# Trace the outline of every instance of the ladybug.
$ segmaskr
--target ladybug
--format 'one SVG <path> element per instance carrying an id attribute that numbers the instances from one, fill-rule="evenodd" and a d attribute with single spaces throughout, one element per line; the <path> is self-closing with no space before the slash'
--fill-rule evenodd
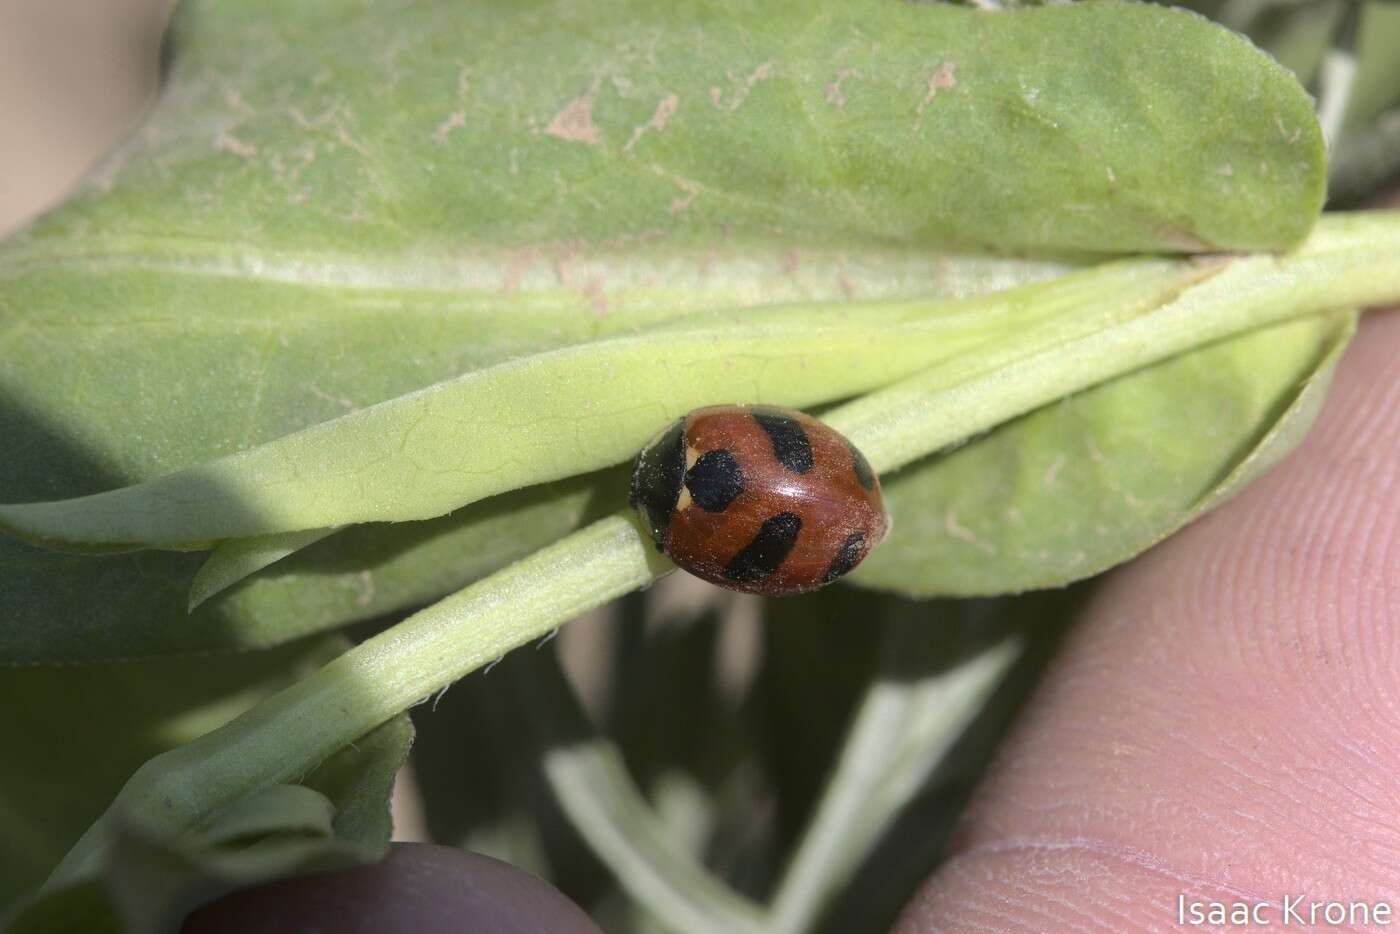
<path id="1" fill-rule="evenodd" d="M 863 455 L 838 432 L 800 411 L 765 405 L 727 405 L 696 409 L 670 425 L 639 453 L 631 480 L 630 500 L 660 551 L 686 571 L 719 586 L 750 593 L 784 595 L 810 591 L 829 584 L 856 567 L 883 538 L 888 527 L 878 479 Z"/>

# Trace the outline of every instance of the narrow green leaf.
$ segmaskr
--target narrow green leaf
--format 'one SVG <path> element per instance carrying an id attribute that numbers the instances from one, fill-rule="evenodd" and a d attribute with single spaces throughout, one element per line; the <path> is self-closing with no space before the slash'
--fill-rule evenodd
<path id="1" fill-rule="evenodd" d="M 631 896 L 676 931 L 692 934 L 760 934 L 768 930 L 765 910 L 733 891 L 678 846 L 630 776 L 618 747 L 592 729 L 556 662 L 546 658 L 529 673 L 529 680 L 517 675 L 512 684 L 519 702 L 527 706 L 544 745 L 542 770 L 570 820 Z"/>
<path id="2" fill-rule="evenodd" d="M 829 900 L 846 884 L 895 817 L 923 785 L 934 768 L 981 711 L 1023 649 L 1019 638 L 1010 637 L 948 668 L 933 663 L 937 644 L 929 639 L 927 619 L 904 619 L 887 629 L 879 673 L 861 701 L 827 787 L 777 887 L 772 904 L 772 934 L 796 934 L 810 930 Z M 916 661 L 921 659 L 929 664 L 921 670 Z"/>
<path id="3" fill-rule="evenodd" d="M 637 334 L 524 357 L 458 377 L 217 460 L 116 491 L 46 503 L 0 506 L 0 524 L 46 544 L 196 546 L 202 542 L 372 521 L 430 518 L 495 493 L 577 474 L 629 459 L 663 423 L 699 405 L 721 401 L 774 401 L 803 406 L 854 395 L 988 342 L 1045 312 L 1030 300 L 1038 286 L 960 302 L 863 302 L 858 311 L 839 305 L 792 306 L 706 314 L 653 327 Z"/>
<path id="4" fill-rule="evenodd" d="M 217 846 L 226 846 L 232 843 L 247 842 L 279 832 L 318 837 L 330 837 L 335 808 L 330 799 L 313 790 L 299 785 L 280 784 L 271 786 L 253 795 L 240 799 L 213 815 L 197 832 L 200 841 Z"/>
<path id="5" fill-rule="evenodd" d="M 406 715 L 400 715 L 375 728 L 318 765 L 300 784 L 323 795 L 334 804 L 332 830 L 337 838 L 352 841 L 377 853 L 382 853 L 389 845 L 393 831 L 390 800 L 396 776 L 406 760 L 415 736 L 413 725 Z"/>
<path id="6" fill-rule="evenodd" d="M 211 597 L 240 581 L 298 551 L 310 546 L 336 531 L 330 528 L 299 531 L 252 538 L 234 539 L 224 542 L 213 551 L 196 574 L 190 585 L 188 609 L 192 611 Z"/>
<path id="7" fill-rule="evenodd" d="M 1344 128 L 1349 131 L 1363 130 L 1386 112 L 1400 106 L 1400 55 L 1395 54 L 1400 40 L 1400 5 L 1382 0 L 1369 0 L 1363 3 L 1357 30 L 1355 54 L 1357 71 L 1351 91 Z"/>
<path id="8" fill-rule="evenodd" d="M 493 572 L 616 509 L 626 496 L 626 471 L 590 475 L 494 497 L 440 518 L 422 522 L 356 525 L 286 558 L 186 614 L 187 593 L 201 560 L 197 554 L 150 552 L 97 557 L 68 555 L 40 550 L 0 536 L 0 570 L 8 585 L 0 590 L 0 664 L 37 664 L 266 647 L 308 634 L 429 602 Z"/>

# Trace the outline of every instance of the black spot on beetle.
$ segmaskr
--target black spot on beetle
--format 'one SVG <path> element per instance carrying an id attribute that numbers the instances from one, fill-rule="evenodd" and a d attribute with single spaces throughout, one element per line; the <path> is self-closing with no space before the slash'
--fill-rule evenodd
<path id="1" fill-rule="evenodd" d="M 793 548 L 802 526 L 801 518 L 792 512 L 781 512 L 767 519 L 753 539 L 733 557 L 723 571 L 725 579 L 743 583 L 756 583 L 768 577 L 781 565 Z"/>
<path id="2" fill-rule="evenodd" d="M 754 419 L 769 437 L 772 444 L 775 458 L 787 469 L 797 473 L 805 473 L 813 467 L 813 454 L 809 438 L 800 423 L 786 415 L 757 411 L 752 414 Z"/>
<path id="3" fill-rule="evenodd" d="M 739 464 L 727 449 L 713 449 L 700 456 L 685 475 L 685 486 L 689 491 L 693 502 L 706 512 L 723 512 L 743 490 L 743 477 Z"/>
<path id="4" fill-rule="evenodd" d="M 852 458 L 853 469 L 859 483 L 865 490 L 872 490 L 875 484 L 875 474 L 865 457 L 857 448 L 847 442 L 847 446 Z"/>
<path id="5" fill-rule="evenodd" d="M 835 556 L 823 577 L 823 583 L 830 583 L 841 577 L 854 568 L 861 558 L 865 539 L 864 533 L 858 531 L 847 536 L 839 547 Z"/>
<path id="6" fill-rule="evenodd" d="M 649 530 L 659 551 L 664 548 L 666 531 L 678 500 L 685 471 L 684 419 L 677 421 L 642 452 L 637 461 L 632 478 L 629 500 L 633 507 L 645 509 Z"/>

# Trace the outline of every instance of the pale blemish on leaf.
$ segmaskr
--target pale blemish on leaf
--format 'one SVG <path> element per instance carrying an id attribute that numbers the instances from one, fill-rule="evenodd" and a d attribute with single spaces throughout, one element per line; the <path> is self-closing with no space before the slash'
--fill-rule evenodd
<path id="1" fill-rule="evenodd" d="M 220 125 L 214 137 L 214 146 L 217 151 L 227 152 L 245 159 L 250 159 L 256 156 L 259 152 L 257 145 L 234 134 L 248 120 L 256 117 L 256 111 L 245 102 L 240 92 L 234 88 L 226 88 L 224 94 L 225 104 L 238 113 L 237 117 Z"/>
<path id="2" fill-rule="evenodd" d="M 916 127 L 921 125 L 924 111 L 936 96 L 939 91 L 949 90 L 956 87 L 956 64 L 950 61 L 944 61 L 929 76 L 927 80 L 926 91 L 916 110 Z"/>
<path id="3" fill-rule="evenodd" d="M 978 544 L 979 540 L 973 531 L 959 524 L 957 516 L 954 510 L 950 508 L 945 512 L 944 523 L 944 531 L 951 537 L 972 544 Z"/>
<path id="4" fill-rule="evenodd" d="M 307 386 L 308 391 L 313 395 L 323 400 L 334 403 L 344 408 L 348 411 L 354 411 L 360 408 L 353 400 L 343 396 L 338 396 L 324 391 L 313 383 Z"/>
<path id="5" fill-rule="evenodd" d="M 214 137 L 214 145 L 217 150 L 231 153 L 244 158 L 251 158 L 257 155 L 258 149 L 256 144 L 241 139 L 233 135 L 230 127 L 220 127 Z"/>
<path id="6" fill-rule="evenodd" d="M 451 113 L 436 128 L 433 135 L 434 141 L 440 144 L 444 143 L 453 129 L 464 127 L 466 114 L 464 108 L 460 107 Z M 459 68 L 456 87 L 456 99 L 459 104 L 465 101 L 470 85 L 470 73 L 467 67 Z"/>
<path id="7" fill-rule="evenodd" d="M 587 145 L 597 145 L 600 141 L 599 132 L 592 118 L 592 108 L 601 83 L 601 78 L 596 78 L 586 92 L 569 103 L 553 117 L 544 130 L 544 134 L 569 142 L 575 142 Z"/>
<path id="8" fill-rule="evenodd" d="M 316 117 L 308 117 L 302 109 L 296 106 L 287 107 L 286 113 L 299 129 L 309 131 L 318 131 L 328 128 L 334 131 L 336 140 L 343 146 L 365 156 L 369 155 L 368 149 L 351 135 L 343 122 L 340 108 L 332 107 Z"/>
<path id="9" fill-rule="evenodd" d="M 1275 125 L 1280 135 L 1287 143 L 1292 144 L 1297 142 L 1301 135 L 1302 129 L 1298 127 L 1293 128 L 1291 131 L 1286 127 L 1281 117 L 1275 114 L 1274 119 Z"/>
<path id="10" fill-rule="evenodd" d="M 256 111 L 244 101 L 241 94 L 237 89 L 231 88 L 227 88 L 224 95 L 226 103 L 232 108 L 238 111 L 246 117 L 251 117 L 256 116 Z"/>
<path id="11" fill-rule="evenodd" d="M 648 131 L 660 132 L 677 110 L 679 100 L 677 95 L 672 93 L 663 98 L 657 105 L 649 120 L 645 123 L 636 127 L 628 141 L 623 148 L 624 152 L 630 152 L 643 135 Z"/>
<path id="12" fill-rule="evenodd" d="M 842 88 L 842 84 L 846 79 L 857 76 L 856 70 L 852 68 L 843 68 L 837 71 L 834 81 L 828 84 L 825 89 L 825 99 L 827 103 L 835 106 L 839 109 L 843 109 L 846 101 Z"/>
<path id="13" fill-rule="evenodd" d="M 1066 457 L 1061 453 L 1056 456 L 1047 467 L 1042 478 L 1043 484 L 1047 489 L 1055 486 L 1059 474 L 1066 462 Z"/>
<path id="14" fill-rule="evenodd" d="M 328 122 L 333 114 L 329 112 L 316 119 L 308 118 L 302 110 L 296 106 L 287 107 L 287 115 L 299 128 L 305 130 L 316 129 Z"/>
<path id="15" fill-rule="evenodd" d="M 668 210 L 671 215 L 679 214 L 689 208 L 703 189 L 699 183 L 674 175 L 669 178 L 684 194 L 671 200 Z"/>
<path id="16" fill-rule="evenodd" d="M 360 142 L 351 136 L 349 132 L 337 117 L 334 123 L 337 140 L 346 147 L 353 150 L 361 155 L 368 156 L 369 154 L 367 148 Z"/>
<path id="17" fill-rule="evenodd" d="M 723 93 L 719 87 L 710 87 L 709 94 L 712 104 L 718 109 L 737 110 L 745 101 L 756 85 L 772 77 L 774 67 L 770 61 L 759 65 L 745 78 L 741 81 L 732 73 L 726 73 L 734 92 L 732 97 L 726 106 L 723 100 Z"/>
<path id="18" fill-rule="evenodd" d="M 434 141 L 439 144 L 443 144 L 452 130 L 465 126 L 465 111 L 460 109 L 451 113 L 443 122 L 438 125 L 433 134 Z"/>

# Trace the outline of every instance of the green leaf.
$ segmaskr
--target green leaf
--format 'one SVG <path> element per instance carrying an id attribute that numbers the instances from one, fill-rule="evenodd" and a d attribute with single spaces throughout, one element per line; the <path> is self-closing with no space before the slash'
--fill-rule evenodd
<path id="1" fill-rule="evenodd" d="M 157 552 L 95 557 L 52 553 L 0 537 L 0 563 L 7 585 L 0 594 L 0 664 L 36 664 L 272 646 L 303 635 L 425 603 L 468 584 L 612 511 L 625 498 L 626 472 L 614 471 L 505 494 L 425 522 L 363 525 L 346 529 L 281 561 L 186 614 L 187 593 L 201 561 L 199 555 Z"/>
<path id="2" fill-rule="evenodd" d="M 618 337 L 520 358 L 460 376 L 219 459 L 118 490 L 53 502 L 0 506 L 0 524 L 45 545 L 198 547 L 198 543 L 363 522 L 431 518 L 488 495 L 588 471 L 629 459 L 662 424 L 699 405 L 719 401 L 774 401 L 802 407 L 854 395 L 996 340 L 1046 312 L 1028 299 L 1039 293 L 1033 287 L 960 303 L 906 302 L 862 303 L 857 316 L 841 305 L 778 306 L 725 315 L 703 314 Z"/>
<path id="3" fill-rule="evenodd" d="M 36 887 L 116 794 L 133 771 L 151 756 L 189 741 L 222 724 L 263 697 L 315 668 L 338 652 L 339 639 L 320 639 L 255 654 L 231 654 L 174 660 L 121 661 L 100 665 L 0 669 L 0 708 L 12 714 L 0 719 L 0 744 L 8 752 L 0 758 L 0 858 L 0 906 L 9 903 L 25 891 Z"/>
<path id="4" fill-rule="evenodd" d="M 96 840 L 94 872 L 29 897 L 148 759 L 195 741 L 338 655 L 344 640 L 323 638 L 259 653 L 0 671 L 0 708 L 25 713 L 0 722 L 0 739 L 13 754 L 0 758 L 0 871 L 0 904 L 10 909 L 0 924 L 3 931 L 169 931 L 188 908 L 237 887 L 303 869 L 375 859 L 390 840 L 388 801 L 394 774 L 406 755 L 413 734 L 406 717 L 395 718 L 331 756 L 293 784 L 272 785 L 231 800 L 184 835 L 154 821 L 163 811 L 112 810 Z"/>
<path id="5" fill-rule="evenodd" d="M 147 128 L 96 178 L 97 195 L 51 219 L 32 236 L 33 256 L 204 268 L 294 280 L 360 278 L 356 255 L 388 260 L 403 250 L 441 274 L 468 244 L 495 250 L 577 240 L 712 241 L 724 231 L 814 242 L 897 241 L 1027 250 L 1275 249 L 1301 240 L 1321 202 L 1323 152 L 1308 100 L 1290 75 L 1240 37 L 1197 16 L 1152 5 L 1100 3 L 1002 13 L 868 0 L 832 5 L 793 0 L 763 5 L 635 0 L 585 8 L 563 2 L 412 3 L 387 11 L 324 0 L 289 11 L 279 2 L 209 2 L 188 6 L 173 30 L 171 84 Z"/>
<path id="6" fill-rule="evenodd" d="M 88 195 L 18 239 L 1 260 L 14 340 L 41 348 L 5 379 L 24 416 L 75 449 L 62 458 L 45 443 L 25 445 L 53 462 L 90 457 L 108 475 L 156 474 L 308 423 L 477 366 L 690 309 L 752 303 L 752 275 L 712 267 L 711 255 L 722 236 L 720 259 L 790 255 L 792 267 L 814 258 L 825 290 L 863 293 L 881 277 L 843 259 L 849 247 L 896 242 L 1055 247 L 1280 246 L 1300 237 L 1315 213 L 1320 157 L 1305 99 L 1288 77 L 1236 37 L 1189 16 L 1153 8 L 1115 5 L 992 16 L 964 10 L 876 4 L 835 13 L 794 5 L 781 12 L 794 24 L 771 50 L 718 41 L 743 28 L 752 10 L 639 4 L 616 7 L 585 31 L 601 44 L 612 29 L 620 48 L 604 69 L 621 110 L 664 83 L 696 98 L 632 146 L 611 146 L 576 96 L 559 97 L 572 69 L 599 70 L 565 10 L 478 5 L 416 8 L 389 25 L 416 54 L 402 54 L 378 20 L 327 5 L 282 20 L 281 44 L 267 30 L 279 19 L 237 4 L 208 5 L 176 32 L 176 63 L 163 106 Z M 673 190 L 663 172 L 707 170 L 744 189 L 718 216 L 702 205 L 640 221 L 639 183 Z M 740 105 L 715 115 L 710 78 L 762 50 L 774 53 L 757 78 L 719 99 Z M 869 72 L 814 113 L 802 93 L 826 96 L 832 51 Z M 542 76 L 512 44 L 559 43 L 558 68 Z M 219 386 L 235 384 L 229 412 L 178 413 L 180 399 L 219 397 Z M 691 50 L 691 29 L 713 34 L 711 64 L 689 54 L 655 58 L 668 42 Z M 1220 114 L 1204 120 L 1199 92 L 1159 78 L 1186 72 L 1213 89 Z M 117 456 L 91 443 L 113 421 L 142 444 Z M 472 122 L 439 144 L 427 114 L 442 106 Z M 102 485 L 67 463 L 44 475 L 44 486 Z M 1228 182 L 1213 181 L 1192 159 L 1242 159 Z M 304 32 L 334 13 L 337 25 L 308 56 Z M 462 46 L 431 41 L 449 33 L 481 44 L 464 73 Z M 499 157 L 511 138 L 534 144 L 524 164 Z M 90 402 L 104 388 L 124 407 L 115 421 Z M 1093 51 L 1094 69 L 1066 68 L 1066 48 Z M 389 318 L 399 359 L 368 369 L 362 361 L 383 359 Z M 587 198 L 554 197 L 578 174 L 587 178 Z M 173 400 L 154 425 L 140 417 L 152 397 Z M 82 339 L 55 351 L 45 336 L 56 326 Z M 676 263 L 703 271 L 701 287 L 675 280 Z M 1235 94 L 1251 102 L 1243 122 L 1224 110 Z M 640 28 L 658 45 L 639 58 L 633 42 Z M 1149 31 L 1154 39 L 1145 60 L 1132 37 Z M 451 170 L 473 164 L 473 185 L 461 185 Z M 575 119 L 605 139 L 579 143 Z M 101 389 L 84 385 L 98 352 Z M 1136 82 L 1164 97 L 1144 108 Z M 541 285 L 537 267 L 552 262 L 556 281 Z M 967 174 L 993 171 L 987 185 L 967 185 Z M 1091 238 L 1072 231 L 1081 224 L 1105 227 Z M 1085 152 L 1122 165 L 1089 166 Z M 116 327 L 114 307 L 139 326 Z M 931 72 L 929 46 L 945 50 Z M 987 203 L 959 202 L 981 191 Z"/>
<path id="7" fill-rule="evenodd" d="M 1332 367 L 1353 331 L 1354 316 L 1310 318 L 1250 333 L 1177 357 L 1086 390 L 1012 421 L 952 452 L 927 458 L 888 477 L 884 486 L 890 510 L 897 518 L 888 540 L 852 576 L 854 582 L 915 595 L 978 595 L 1056 586 L 1091 575 L 1134 556 L 1228 496 L 1289 451 L 1309 426 L 1328 384 Z"/>
<path id="8" fill-rule="evenodd" d="M 394 774 L 406 757 L 413 733 L 406 715 L 395 718 L 327 760 L 298 785 L 274 784 L 231 802 L 188 833 L 174 832 L 151 820 L 148 813 L 117 811 L 108 818 L 106 838 L 100 843 L 100 896 L 94 892 L 94 879 L 84 878 L 51 886 L 21 906 L 7 919 L 6 934 L 38 934 L 55 930 L 55 918 L 80 918 L 94 929 L 139 934 L 173 933 L 190 910 L 233 890 L 296 873 L 336 868 L 377 859 L 388 845 L 390 832 L 388 801 Z"/>
<path id="9" fill-rule="evenodd" d="M 863 697 L 824 792 L 774 891 L 770 930 L 777 934 L 810 931 L 829 901 L 842 890 L 909 801 L 925 787 L 927 779 L 981 712 L 1025 648 L 1021 639 L 1013 636 L 960 659 L 946 645 L 930 637 L 926 605 L 920 611 L 890 621 L 884 630 L 879 671 Z"/>
<path id="10" fill-rule="evenodd" d="M 389 804 L 396 774 L 405 761 L 414 738 L 413 725 L 406 715 L 399 715 L 373 730 L 317 766 L 300 784 L 321 794 L 335 805 L 331 828 L 338 838 L 352 841 L 380 853 L 388 847 L 393 829 Z"/>
<path id="11" fill-rule="evenodd" d="M 520 705 L 527 709 L 541 745 L 541 767 L 554 793 L 573 824 L 633 898 L 675 930 L 687 934 L 760 934 L 768 930 L 764 908 L 735 892 L 717 878 L 675 839 L 633 781 L 618 747 L 593 729 L 555 659 L 544 656 L 511 670 L 509 685 Z"/>
<path id="12" fill-rule="evenodd" d="M 190 585 L 189 608 L 192 611 L 207 600 L 253 574 L 333 534 L 337 530 L 329 528 L 307 530 L 252 538 L 232 539 L 218 546 L 200 568 Z"/>

